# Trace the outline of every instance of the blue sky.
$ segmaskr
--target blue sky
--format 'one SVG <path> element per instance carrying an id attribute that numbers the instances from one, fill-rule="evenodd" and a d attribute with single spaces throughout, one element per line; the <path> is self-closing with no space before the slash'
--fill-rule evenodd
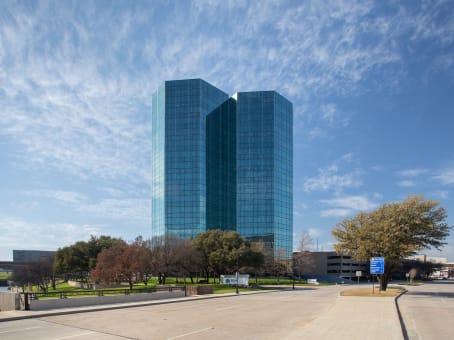
<path id="1" fill-rule="evenodd" d="M 333 242 L 330 232 L 336 223 L 361 211 L 370 211 L 385 202 L 402 200 L 410 194 L 422 194 L 427 198 L 438 200 L 447 210 L 449 224 L 454 226 L 454 1 L 191 1 L 6 1 L 0 1 L 0 260 L 12 259 L 12 249 L 35 249 L 52 250 L 97 235 L 106 234 L 131 240 L 138 235 L 150 236 L 151 128 L 151 95 L 162 81 L 171 79 L 202 78 L 229 93 L 253 90 L 276 90 L 294 102 L 294 229 L 296 241 L 304 230 L 312 235 L 314 248 L 330 250 Z M 424 253 L 454 260 L 454 234 L 442 252 L 430 250 Z"/>

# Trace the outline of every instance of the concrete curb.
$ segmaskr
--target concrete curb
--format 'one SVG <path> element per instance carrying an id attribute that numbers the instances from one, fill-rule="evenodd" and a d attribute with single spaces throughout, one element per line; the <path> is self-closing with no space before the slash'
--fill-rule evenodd
<path id="1" fill-rule="evenodd" d="M 15 321 L 20 320 L 46 317 L 53 316 L 57 316 L 100 311 L 121 309 L 142 307 L 156 305 L 170 304 L 182 302 L 194 301 L 210 299 L 214 299 L 228 297 L 244 296 L 254 294 L 262 294 L 281 291 L 279 290 L 265 290 L 261 291 L 245 292 L 238 295 L 234 293 L 220 294 L 201 295 L 189 297 L 169 299 L 158 300 L 143 302 L 110 304 L 102 306 L 91 306 L 72 308 L 73 309 L 60 310 L 56 309 L 47 311 L 20 311 L 24 313 L 32 313 L 34 314 L 11 316 L 2 316 L 0 311 L 0 322 Z"/>
<path id="2" fill-rule="evenodd" d="M 398 302 L 398 299 L 404 294 L 408 292 L 408 290 L 404 289 L 402 292 L 395 297 L 395 304 L 401 327 L 404 340 L 409 340 L 408 332 L 401 312 L 400 309 Z"/>

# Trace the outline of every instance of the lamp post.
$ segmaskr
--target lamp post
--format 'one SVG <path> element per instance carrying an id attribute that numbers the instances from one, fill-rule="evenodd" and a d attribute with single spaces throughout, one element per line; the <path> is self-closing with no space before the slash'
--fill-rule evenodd
<path id="1" fill-rule="evenodd" d="M 293 256 L 292 261 L 292 289 L 295 290 L 295 259 Z"/>
<path id="2" fill-rule="evenodd" d="M 239 292 L 239 258 L 241 255 L 238 251 L 236 259 L 236 293 L 238 296 Z"/>

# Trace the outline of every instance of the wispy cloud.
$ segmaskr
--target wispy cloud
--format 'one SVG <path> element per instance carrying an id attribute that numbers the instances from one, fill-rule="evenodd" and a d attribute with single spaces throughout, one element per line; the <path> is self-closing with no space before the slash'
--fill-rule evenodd
<path id="1" fill-rule="evenodd" d="M 148 225 L 151 223 L 151 200 L 145 199 L 105 199 L 98 203 L 81 205 L 78 209 L 81 212 L 113 220 L 117 220 Z"/>
<path id="2" fill-rule="evenodd" d="M 320 202 L 324 205 L 332 208 L 321 211 L 321 217 L 344 217 L 349 216 L 357 212 L 364 211 L 368 211 L 377 207 L 378 205 L 377 203 L 372 201 L 366 196 L 360 196 L 354 195 L 352 196 L 344 196 L 338 197 L 331 199 L 321 200 Z"/>
<path id="3" fill-rule="evenodd" d="M 439 199 L 448 199 L 449 195 L 449 191 L 445 190 L 438 190 L 440 191 L 436 191 L 432 193 L 432 195 Z"/>
<path id="4" fill-rule="evenodd" d="M 302 119 L 301 112 L 314 112 L 329 126 L 345 126 L 349 119 L 329 100 L 330 96 L 357 93 L 360 84 L 378 70 L 385 70 L 389 75 L 388 87 L 393 85 L 393 78 L 400 78 L 402 52 L 397 41 L 411 36 L 410 44 L 422 39 L 430 39 L 435 44 L 442 45 L 451 43 L 452 23 L 432 21 L 447 4 L 442 3 L 405 6 L 390 5 L 386 14 L 370 16 L 377 4 L 363 1 L 292 2 L 284 4 L 240 3 L 195 1 L 157 11 L 152 7 L 133 6 L 115 11 L 115 6 L 100 8 L 101 4 L 67 7 L 51 2 L 38 3 L 32 9 L 20 3 L 3 3 L 0 8 L 3 14 L 0 30 L 0 104 L 2 108 L 0 135 L 5 135 L 24 147 L 24 160 L 83 177 L 96 176 L 109 179 L 125 178 L 142 183 L 149 183 L 150 125 L 149 115 L 152 92 L 162 80 L 201 76 L 229 92 L 263 88 L 276 89 L 294 101 L 296 120 Z M 322 126 L 308 123 L 309 138 L 324 136 Z M 341 177 L 337 181 L 350 181 Z M 306 102 L 312 103 L 304 110 Z"/>
<path id="5" fill-rule="evenodd" d="M 400 187 L 409 188 L 417 186 L 417 181 L 418 177 L 420 177 L 428 173 L 429 171 L 428 169 L 422 168 L 414 168 L 410 169 L 406 169 L 395 172 L 398 177 L 405 178 L 401 180 L 399 180 L 396 184 Z"/>
<path id="6" fill-rule="evenodd" d="M 9 217 L 0 217 L 0 233 L 2 236 L 2 243 L 0 257 L 4 259 L 11 256 L 11 249 L 22 249 L 55 250 L 59 247 L 66 246 L 80 240 L 84 240 L 88 239 L 90 235 L 99 235 L 102 229 L 98 226 L 94 225 L 80 225 L 68 223 L 36 223 L 27 221 L 19 218 Z"/>
<path id="7" fill-rule="evenodd" d="M 344 168 L 352 162 L 353 154 L 346 154 L 327 167 L 318 170 L 318 175 L 314 177 L 304 179 L 303 187 L 306 192 L 318 191 L 339 190 L 349 188 L 359 187 L 363 184 L 361 178 L 362 170 L 360 169 L 355 169 L 351 171 L 341 172 L 340 168 Z"/>
<path id="8" fill-rule="evenodd" d="M 26 193 L 29 195 L 35 197 L 48 198 L 52 199 L 66 203 L 79 203 L 83 201 L 87 198 L 85 195 L 75 192 L 66 191 L 50 190 L 33 190 Z"/>
<path id="9" fill-rule="evenodd" d="M 416 183 L 414 181 L 410 180 L 403 180 L 398 182 L 397 181 L 397 185 L 401 187 L 415 187 L 416 185 Z"/>
<path id="10" fill-rule="evenodd" d="M 439 181 L 444 185 L 450 185 L 454 184 L 454 167 L 450 167 L 452 168 L 446 168 L 441 171 L 440 172 L 438 175 L 434 176 L 435 179 Z"/>
<path id="11" fill-rule="evenodd" d="M 427 169 L 417 168 L 413 168 L 415 169 L 407 169 L 398 171 L 397 174 L 400 177 L 417 177 L 425 174 L 429 172 L 428 171 Z"/>

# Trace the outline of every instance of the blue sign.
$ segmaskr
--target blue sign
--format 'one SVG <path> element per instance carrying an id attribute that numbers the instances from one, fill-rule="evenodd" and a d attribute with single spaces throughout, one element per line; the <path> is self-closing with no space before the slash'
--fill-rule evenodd
<path id="1" fill-rule="evenodd" d="M 370 274 L 375 274 L 373 275 L 380 274 L 384 274 L 384 257 L 372 257 L 370 260 Z"/>

